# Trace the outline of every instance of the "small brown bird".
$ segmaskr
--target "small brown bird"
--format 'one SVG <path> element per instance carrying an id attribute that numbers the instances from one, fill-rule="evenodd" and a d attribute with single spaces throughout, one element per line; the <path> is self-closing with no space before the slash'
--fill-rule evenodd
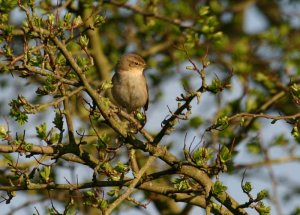
<path id="1" fill-rule="evenodd" d="M 144 74 L 144 70 L 146 66 L 144 59 L 140 56 L 136 54 L 132 53 L 128 53 L 121 56 L 121 57 L 116 66 L 115 73 L 112 79 L 112 83 L 113 85 L 112 90 L 112 94 L 116 102 L 122 107 L 126 109 L 128 113 L 130 113 L 143 107 L 146 111 L 148 107 L 148 88 L 146 80 Z"/>

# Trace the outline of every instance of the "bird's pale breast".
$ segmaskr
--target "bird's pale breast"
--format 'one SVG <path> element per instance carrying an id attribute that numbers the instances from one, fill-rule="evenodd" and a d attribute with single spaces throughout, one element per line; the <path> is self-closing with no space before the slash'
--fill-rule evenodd
<path id="1" fill-rule="evenodd" d="M 113 84 L 112 93 L 114 97 L 114 98 L 119 105 L 127 109 L 128 113 L 138 109 L 142 107 L 147 103 L 148 97 L 147 87 L 146 80 L 142 72 L 127 72 L 123 71 L 119 73 L 116 73 L 113 77 Z"/>

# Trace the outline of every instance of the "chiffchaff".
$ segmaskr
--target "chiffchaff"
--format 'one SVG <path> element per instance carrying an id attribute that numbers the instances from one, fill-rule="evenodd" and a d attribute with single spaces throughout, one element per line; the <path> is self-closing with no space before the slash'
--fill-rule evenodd
<path id="1" fill-rule="evenodd" d="M 130 113 L 143 107 L 146 111 L 148 107 L 148 89 L 146 80 L 144 74 L 144 70 L 146 66 L 144 59 L 140 56 L 136 54 L 132 53 L 122 55 L 117 64 L 115 69 L 115 73 L 112 79 L 112 85 L 113 83 L 112 92 L 113 97 L 118 105 L 126 109 L 128 113 Z"/>

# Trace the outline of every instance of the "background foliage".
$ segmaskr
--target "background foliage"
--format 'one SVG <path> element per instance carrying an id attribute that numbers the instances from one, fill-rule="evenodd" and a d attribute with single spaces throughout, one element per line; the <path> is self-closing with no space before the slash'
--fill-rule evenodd
<path id="1" fill-rule="evenodd" d="M 154 0 L 132 1 L 105 0 L 101 1 L 50 1 L 46 0 L 8 1 L 0 0 L 0 61 L 1 105 L 0 134 L 1 170 L 0 185 L 2 204 L 14 205 L 6 214 L 12 214 L 27 210 L 36 214 L 107 214 L 127 211 L 142 214 L 192 214 L 199 210 L 216 214 L 300 214 L 298 174 L 295 170 L 299 168 L 300 116 L 299 110 L 300 96 L 300 70 L 299 1 L 286 0 L 236 1 L 225 0 L 197 1 L 160 1 Z M 110 77 L 118 58 L 124 53 L 133 51 L 144 57 L 149 67 L 146 73 L 150 90 L 150 110 L 146 113 L 148 120 L 143 130 L 137 117 L 118 110 L 110 100 Z"/>

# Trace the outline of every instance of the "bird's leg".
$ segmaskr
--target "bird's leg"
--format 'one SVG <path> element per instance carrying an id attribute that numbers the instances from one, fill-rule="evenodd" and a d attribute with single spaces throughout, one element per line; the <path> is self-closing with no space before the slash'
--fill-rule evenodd
<path id="1" fill-rule="evenodd" d="M 134 129 L 134 130 L 130 131 L 133 133 L 137 133 L 143 128 L 145 124 L 147 119 L 145 114 L 140 113 L 142 112 L 137 111 L 133 111 L 133 113 L 132 113 L 134 117 L 138 122 L 130 122 L 130 127 Z"/>

